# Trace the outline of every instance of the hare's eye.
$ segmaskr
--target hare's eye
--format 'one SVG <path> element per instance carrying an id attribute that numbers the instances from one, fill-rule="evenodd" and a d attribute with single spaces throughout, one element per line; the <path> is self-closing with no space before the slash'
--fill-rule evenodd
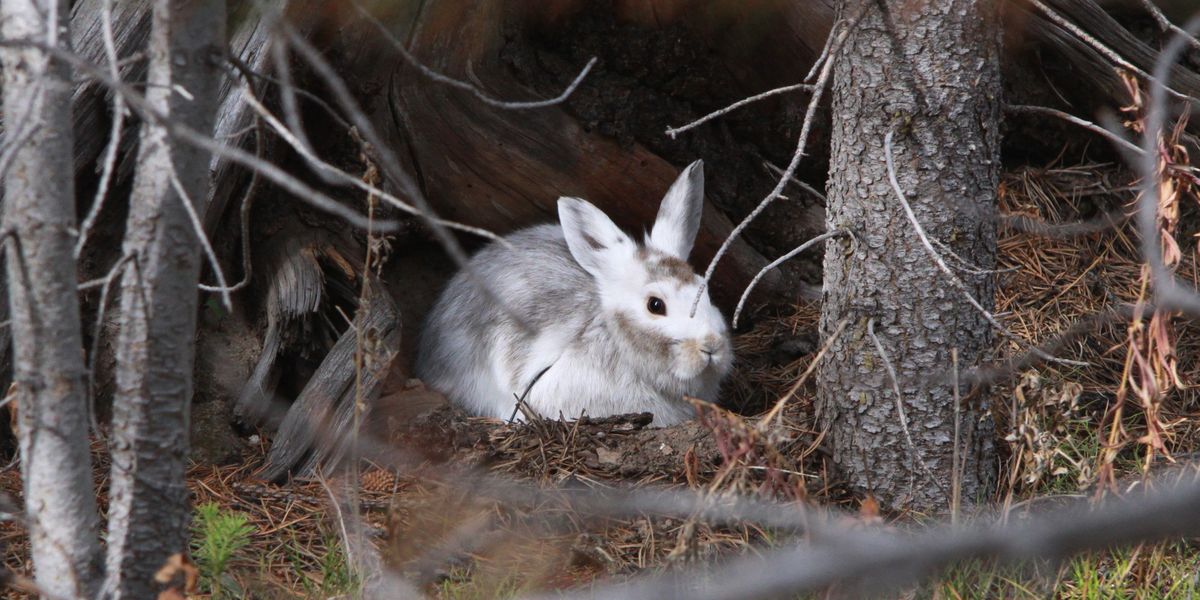
<path id="1" fill-rule="evenodd" d="M 660 298 L 652 296 L 648 298 L 647 305 L 647 309 L 653 314 L 662 316 L 666 316 L 666 303 Z"/>

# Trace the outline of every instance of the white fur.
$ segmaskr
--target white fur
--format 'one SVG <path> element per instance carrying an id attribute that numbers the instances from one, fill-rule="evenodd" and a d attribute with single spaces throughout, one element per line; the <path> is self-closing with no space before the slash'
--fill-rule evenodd
<path id="1" fill-rule="evenodd" d="M 472 413 L 506 419 L 514 413 L 516 397 L 525 392 L 538 373 L 549 367 L 533 386 L 525 400 L 540 415 L 551 418 L 599 417 L 643 411 L 655 413 L 655 424 L 670 425 L 692 418 L 693 408 L 682 398 L 687 395 L 715 402 L 721 380 L 731 368 L 732 350 L 724 318 L 704 294 L 694 317 L 688 315 L 702 280 L 689 269 L 681 270 L 679 260 L 686 260 L 698 231 L 703 199 L 702 165 L 699 160 L 683 172 L 667 194 L 644 246 L 628 236 L 595 206 L 576 198 L 559 199 L 560 225 L 538 225 L 506 236 L 511 247 L 490 244 L 470 260 L 470 270 L 505 306 L 492 302 L 464 271 L 452 278 L 428 318 L 419 345 L 416 368 L 418 377 Z M 666 316 L 653 315 L 646 306 L 650 295 L 663 299 L 668 307 Z"/>

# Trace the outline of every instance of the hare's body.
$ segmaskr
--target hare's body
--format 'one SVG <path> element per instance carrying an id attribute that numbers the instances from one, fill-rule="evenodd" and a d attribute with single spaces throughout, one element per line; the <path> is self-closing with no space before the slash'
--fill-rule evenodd
<path id="1" fill-rule="evenodd" d="M 500 418 L 513 416 L 517 398 L 524 394 L 528 406 L 544 417 L 604 416 L 642 411 L 655 413 L 655 424 L 672 424 L 688 419 L 694 412 L 684 395 L 715 401 L 721 379 L 730 365 L 730 347 L 722 318 L 705 296 L 695 317 L 688 317 L 689 302 L 699 291 L 699 279 L 681 258 L 651 245 L 637 244 L 613 225 L 593 224 L 594 219 L 608 220 L 597 209 L 575 199 L 559 201 L 563 225 L 539 225 L 508 235 L 505 244 L 492 243 L 473 257 L 466 268 L 452 279 L 427 319 L 418 354 L 417 375 L 471 413 Z M 645 314 L 647 293 L 660 303 L 671 302 L 675 312 L 671 320 L 665 315 Z"/>

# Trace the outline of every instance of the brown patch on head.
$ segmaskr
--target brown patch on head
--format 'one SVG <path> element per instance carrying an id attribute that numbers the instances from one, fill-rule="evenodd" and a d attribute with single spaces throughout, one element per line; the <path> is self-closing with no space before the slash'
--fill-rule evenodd
<path id="1" fill-rule="evenodd" d="M 620 335 L 630 342 L 638 351 L 653 355 L 654 354 L 669 355 L 671 346 L 673 342 L 670 338 L 654 332 L 641 329 L 635 326 L 631 318 L 623 312 L 617 312 L 614 321 Z"/>
<path id="2" fill-rule="evenodd" d="M 669 280 L 674 280 L 684 283 L 691 282 L 695 275 L 691 266 L 685 261 L 676 257 L 651 249 L 640 247 L 638 253 L 638 257 L 645 265 L 650 281 Z"/>

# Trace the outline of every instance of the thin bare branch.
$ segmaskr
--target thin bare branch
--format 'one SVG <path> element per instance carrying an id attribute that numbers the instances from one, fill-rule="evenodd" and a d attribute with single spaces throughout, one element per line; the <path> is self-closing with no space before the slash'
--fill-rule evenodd
<path id="1" fill-rule="evenodd" d="M 698 578 L 694 572 L 685 571 L 599 588 L 593 587 L 564 597 L 634 600 L 684 596 L 697 600 L 726 600 L 783 597 L 822 590 L 837 583 L 841 592 L 851 591 L 851 596 L 876 596 L 914 582 L 955 564 L 974 559 L 989 559 L 1005 565 L 1036 560 L 1060 561 L 1084 551 L 1200 535 L 1200 514 L 1194 508 L 1200 501 L 1200 482 L 1190 481 L 1132 494 L 1093 510 L 1084 501 L 1002 527 L 987 522 L 971 527 L 936 527 L 916 535 L 893 531 L 843 531 L 831 536 L 819 536 L 820 542 L 732 560 Z M 808 518 L 819 527 L 823 515 L 813 513 Z M 562 594 L 535 598 L 564 598 Z"/>
<path id="2" fill-rule="evenodd" d="M 179 179 L 173 162 L 168 163 L 170 184 L 179 196 L 191 223 L 195 234 L 218 281 L 218 286 L 214 287 L 199 285 L 200 289 L 221 292 L 223 306 L 228 310 L 232 310 L 231 289 L 228 285 L 224 274 L 213 248 L 204 231 L 203 224 L 188 193 Z"/>
<path id="3" fill-rule="evenodd" d="M 839 21 L 832 26 L 823 46 L 820 54 L 803 79 L 804 82 L 812 81 L 824 64 L 829 58 L 834 41 L 837 37 L 835 34 L 840 27 L 844 27 L 845 21 Z"/>
<path id="4" fill-rule="evenodd" d="M 842 333 L 849 323 L 849 319 L 843 319 L 826 339 L 819 350 L 805 370 L 793 385 L 779 399 L 772 408 L 762 418 L 758 426 L 760 431 L 765 430 L 782 411 L 787 402 L 800 388 L 820 363 L 825 355 Z"/>
<path id="5" fill-rule="evenodd" d="M 250 219 L 254 202 L 260 183 L 260 174 L 252 169 L 250 181 L 242 195 L 239 211 L 240 237 L 242 270 L 242 280 L 228 288 L 229 292 L 239 291 L 250 284 L 253 274 L 252 251 L 250 237 Z M 229 61 L 243 78 L 245 93 L 253 97 L 257 97 L 257 88 L 253 80 L 254 74 L 248 65 L 236 57 L 228 56 Z M 255 156 L 261 160 L 267 146 L 261 117 L 256 116 L 251 127 L 255 134 Z M 200 289 L 207 291 L 213 291 L 211 287 L 201 284 Z M 230 137 L 237 140 L 239 134 Z"/>
<path id="6" fill-rule="evenodd" d="M 1055 117 L 1073 124 L 1104 137 L 1127 152 L 1139 155 L 1143 152 L 1141 148 L 1122 137 L 1097 124 L 1053 108 L 1040 106 L 1005 104 L 1004 111 L 1016 114 L 1031 114 Z"/>
<path id="7" fill-rule="evenodd" d="M 679 127 L 670 127 L 664 132 L 673 139 L 679 134 L 685 132 L 707 122 L 722 116 L 749 104 L 777 95 L 798 90 L 813 91 L 815 86 L 803 83 L 775 88 L 750 97 L 744 98 L 730 105 L 706 115 L 698 119 Z"/>
<path id="8" fill-rule="evenodd" d="M 846 230 L 836 230 L 823 233 L 805 242 L 768 264 L 760 270 L 746 287 L 737 304 L 732 320 L 732 328 L 736 330 L 739 322 L 739 318 L 748 297 L 754 288 L 767 273 L 814 245 L 835 236 L 851 233 Z"/>
<path id="9" fill-rule="evenodd" d="M 1070 33 L 1105 57 L 1114 64 L 1153 83 L 1158 83 L 1162 81 L 1160 77 L 1167 76 L 1167 73 L 1153 75 L 1138 67 L 1123 57 L 1117 52 L 1057 12 L 1040 0 L 1028 0 L 1031 4 L 1038 8 L 1046 17 L 1057 25 Z M 1179 99 L 1194 102 L 1196 99 L 1170 88 L 1164 88 L 1165 92 Z"/>
<path id="10" fill-rule="evenodd" d="M 104 277 L 100 279 L 101 291 L 96 312 L 97 312 L 93 327 L 92 343 L 87 357 L 89 412 L 89 418 L 93 433 L 103 440 L 104 434 L 99 425 L 96 413 L 96 362 L 98 358 L 105 320 L 105 316 L 112 284 L 123 274 L 123 268 L 126 263 L 133 263 L 133 268 L 137 270 L 135 254 L 126 254 L 119 259 Z"/>
<path id="11" fill-rule="evenodd" d="M 339 217 L 356 227 L 364 229 L 368 226 L 367 219 L 356 211 L 318 191 L 269 162 L 233 146 L 229 146 L 174 121 L 154 109 L 136 89 L 126 83 L 113 79 L 93 64 L 73 53 L 59 48 L 49 47 L 39 41 L 27 39 L 2 39 L 0 47 L 35 48 L 44 51 L 76 68 L 83 74 L 101 83 L 124 96 L 126 103 L 144 119 L 163 126 L 169 134 L 192 146 L 197 147 L 249 169 L 255 170 L 286 191 L 318 209 Z M 384 232 L 395 231 L 399 225 L 396 221 L 376 220 L 373 227 Z"/>
<path id="12" fill-rule="evenodd" d="M 925 249 L 933 261 L 965 299 L 999 332 L 1020 345 L 1025 345 L 1024 341 L 997 320 L 995 316 L 976 299 L 969 289 L 953 271 L 933 246 L 911 207 L 898 181 L 895 171 L 892 149 L 894 129 L 888 132 L 885 137 L 884 146 L 889 181 L 896 196 L 899 200 L 909 221 Z M 1055 357 L 1045 353 L 1033 346 L 1032 351 L 1045 360 L 1076 366 L 1089 366 L 1088 363 Z"/>
<path id="13" fill-rule="evenodd" d="M 1187 42 L 1196 49 L 1200 50 L 1200 41 L 1192 34 L 1188 32 L 1171 22 L 1152 0 L 1139 0 L 1139 2 L 1146 11 L 1156 22 L 1162 31 L 1185 37 Z"/>
<path id="14" fill-rule="evenodd" d="M 839 51 L 848 33 L 870 4 L 865 2 L 858 13 L 840 33 L 836 26 L 830 35 L 837 37 L 831 44 L 829 56 L 821 70 L 812 94 L 797 142 L 797 146 L 786 169 L 773 189 L 728 235 L 711 260 L 705 272 L 690 312 L 693 316 L 719 262 L 737 237 L 767 208 L 770 203 L 781 196 L 783 190 L 793 177 L 806 148 L 810 131 Z"/>
<path id="15" fill-rule="evenodd" d="M 75 248 L 76 259 L 80 256 L 85 245 L 89 234 L 98 219 L 108 193 L 120 145 L 125 116 L 127 112 L 123 96 L 115 92 L 112 96 L 112 123 L 104 155 L 100 180 L 89 211 L 81 225 Z M 112 23 L 112 0 L 103 0 L 101 11 L 102 33 L 106 58 L 109 65 L 109 74 L 114 81 L 120 81 L 120 69 Z"/>
<path id="16" fill-rule="evenodd" d="M 335 100 L 347 114 L 354 125 L 379 158 L 378 162 L 386 177 L 399 186 L 401 193 L 411 198 L 420 218 L 432 230 L 434 237 L 468 279 L 490 301 L 500 308 L 524 330 L 529 331 L 534 329 L 516 311 L 505 302 L 483 280 L 468 263 L 468 258 L 462 247 L 446 226 L 441 223 L 418 185 L 402 167 L 397 157 L 377 131 L 347 87 L 344 81 L 318 51 L 306 40 L 285 23 L 280 22 L 279 26 L 283 35 L 331 91 Z"/>
<path id="17" fill-rule="evenodd" d="M 818 198 L 823 204 L 827 203 L 827 199 L 825 195 L 807 183 L 793 176 L 788 177 L 789 182 L 798 187 L 802 190 Z M 784 170 L 769 161 L 764 160 L 763 165 L 769 172 L 773 172 L 776 176 L 783 177 L 786 175 Z"/>
<path id="18" fill-rule="evenodd" d="M 507 101 L 490 96 L 471 83 L 453 78 L 433 70 L 416 59 L 404 44 L 393 35 L 390 30 L 371 14 L 356 0 L 350 1 L 362 16 L 370 22 L 391 44 L 412 67 L 416 69 L 429 79 L 470 93 L 487 105 L 510 110 L 520 110 L 542 108 L 562 103 L 573 94 L 598 61 L 597 57 L 592 57 L 569 85 L 558 96 L 548 99 L 532 101 Z"/>
<path id="19" fill-rule="evenodd" d="M 289 129 L 256 98 L 248 92 L 243 95 L 245 101 L 286 142 L 314 169 L 322 172 L 337 184 L 348 184 L 368 193 L 373 194 L 384 200 L 394 207 L 414 215 L 422 215 L 419 209 L 393 195 L 331 165 L 319 158 Z M 507 244 L 500 236 L 483 229 L 434 217 L 435 221 L 448 228 L 459 230 L 491 240 Z"/>

